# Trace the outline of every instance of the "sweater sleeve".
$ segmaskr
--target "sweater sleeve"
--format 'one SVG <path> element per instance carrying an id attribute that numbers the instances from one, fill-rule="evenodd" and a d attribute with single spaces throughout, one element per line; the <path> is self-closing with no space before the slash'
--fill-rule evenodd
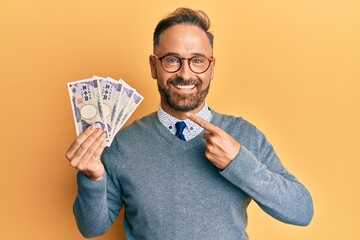
<path id="1" fill-rule="evenodd" d="M 239 153 L 229 166 L 220 173 L 224 177 L 254 199 L 263 210 L 273 217 L 283 222 L 296 225 L 305 226 L 309 224 L 313 216 L 313 204 L 310 194 L 304 186 L 292 175 L 283 167 L 272 146 L 267 141 L 265 137 L 262 133 L 255 129 L 255 135 L 247 136 L 248 138 L 257 139 L 248 145 L 248 148 L 242 145 Z"/>
<path id="2" fill-rule="evenodd" d="M 89 180 L 83 173 L 78 172 L 77 178 L 78 186 L 78 191 L 76 199 L 73 206 L 73 209 L 77 224 L 80 231 L 84 237 L 95 237 L 106 233 L 115 220 L 119 213 L 121 208 L 121 194 L 110 177 L 107 171 L 102 180 L 96 181 Z"/>

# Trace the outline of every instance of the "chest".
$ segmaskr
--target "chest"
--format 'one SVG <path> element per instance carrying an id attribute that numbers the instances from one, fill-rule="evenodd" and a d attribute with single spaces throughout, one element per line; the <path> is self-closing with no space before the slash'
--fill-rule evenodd
<path id="1" fill-rule="evenodd" d="M 242 201 L 247 201 L 247 196 L 240 190 L 233 185 L 220 175 L 219 170 L 205 158 L 205 147 L 202 143 L 190 149 L 182 149 L 169 145 L 167 151 L 151 151 L 153 152 L 139 150 L 136 154 L 126 154 L 119 169 L 119 180 L 123 194 L 123 202 L 128 212 L 149 215 L 144 217 L 174 214 L 174 212 L 178 212 L 178 215 L 197 212 L 201 209 L 211 209 L 215 206 L 222 206 L 226 200 L 230 205 L 232 202 L 238 204 Z"/>

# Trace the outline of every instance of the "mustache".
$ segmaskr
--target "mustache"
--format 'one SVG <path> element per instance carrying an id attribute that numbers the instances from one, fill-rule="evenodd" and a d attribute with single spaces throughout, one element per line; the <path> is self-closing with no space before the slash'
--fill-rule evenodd
<path id="1" fill-rule="evenodd" d="M 169 86 L 172 85 L 194 85 L 198 86 L 201 85 L 201 81 L 198 79 L 192 79 L 186 80 L 181 77 L 177 77 L 173 78 L 171 78 L 167 81 L 167 85 Z"/>

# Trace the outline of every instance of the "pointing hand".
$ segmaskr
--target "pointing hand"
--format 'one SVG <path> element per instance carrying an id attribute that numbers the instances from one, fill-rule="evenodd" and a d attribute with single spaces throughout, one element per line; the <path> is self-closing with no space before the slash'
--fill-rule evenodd
<path id="1" fill-rule="evenodd" d="M 232 161 L 240 151 L 241 145 L 234 139 L 230 135 L 220 128 L 195 115 L 195 114 L 189 112 L 186 115 L 189 119 L 197 124 L 206 130 L 203 136 L 206 141 L 206 150 L 205 155 L 208 159 L 210 161 L 217 167 L 221 170 L 225 169 Z"/>

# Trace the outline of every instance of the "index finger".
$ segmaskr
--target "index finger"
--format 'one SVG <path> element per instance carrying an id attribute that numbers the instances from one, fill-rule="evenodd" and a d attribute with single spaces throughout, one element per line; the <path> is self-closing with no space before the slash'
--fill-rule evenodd
<path id="1" fill-rule="evenodd" d="M 189 119 L 197 124 L 201 127 L 203 128 L 212 134 L 213 134 L 217 133 L 219 129 L 218 127 L 214 125 L 209 122 L 208 122 L 204 119 L 200 117 L 195 115 L 195 114 L 189 112 L 185 114 L 188 118 Z"/>

